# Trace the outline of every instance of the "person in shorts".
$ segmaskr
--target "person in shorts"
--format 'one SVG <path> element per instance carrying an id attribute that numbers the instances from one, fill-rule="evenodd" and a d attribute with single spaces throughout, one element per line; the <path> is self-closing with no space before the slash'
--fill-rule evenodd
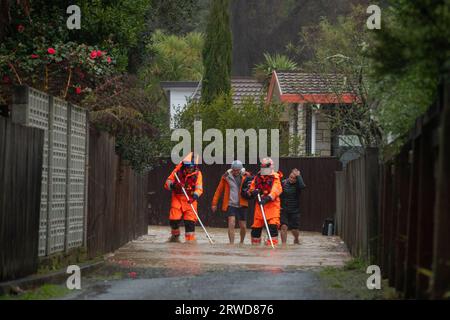
<path id="1" fill-rule="evenodd" d="M 243 244 L 246 234 L 246 224 L 248 208 L 248 200 L 242 196 L 242 187 L 249 173 L 246 172 L 241 161 L 236 160 L 231 163 L 231 168 L 223 174 L 214 195 L 212 203 L 212 211 L 216 213 L 219 200 L 223 195 L 222 207 L 222 211 L 226 213 L 228 225 L 228 235 L 230 244 L 234 244 L 235 234 L 235 228 L 236 220 L 238 221 L 240 229 L 240 243 Z"/>
<path id="2" fill-rule="evenodd" d="M 299 201 L 301 190 L 306 187 L 300 172 L 298 169 L 293 169 L 288 178 L 282 180 L 283 193 L 281 195 L 281 239 L 284 246 L 287 242 L 287 237 L 288 231 L 290 229 L 294 237 L 294 244 L 299 244 L 300 212 L 300 201 Z"/>

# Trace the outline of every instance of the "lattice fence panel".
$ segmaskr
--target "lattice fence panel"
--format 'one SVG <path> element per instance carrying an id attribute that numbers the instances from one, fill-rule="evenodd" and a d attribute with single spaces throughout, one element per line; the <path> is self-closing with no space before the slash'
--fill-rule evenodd
<path id="1" fill-rule="evenodd" d="M 85 195 L 86 168 L 85 164 L 87 159 L 86 140 L 87 116 L 86 110 L 69 104 L 65 101 L 55 97 L 51 97 L 44 93 L 29 87 L 24 86 L 16 88 L 14 99 L 13 113 L 12 117 L 14 122 L 29 126 L 45 129 L 44 155 L 42 181 L 39 239 L 39 256 L 44 256 L 82 246 L 84 237 L 86 200 Z"/>
<path id="2" fill-rule="evenodd" d="M 70 175 L 69 196 L 68 203 L 69 207 L 68 224 L 68 247 L 71 248 L 81 246 L 83 242 L 84 218 L 85 194 L 85 173 L 86 151 L 86 125 L 87 121 L 86 116 L 86 111 L 76 106 L 72 106 L 71 111 L 71 142 L 70 149 L 71 153 L 70 162 Z"/>

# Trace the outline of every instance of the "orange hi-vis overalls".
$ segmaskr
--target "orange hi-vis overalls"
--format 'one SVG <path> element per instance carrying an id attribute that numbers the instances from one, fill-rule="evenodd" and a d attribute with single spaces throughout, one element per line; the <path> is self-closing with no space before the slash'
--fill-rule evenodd
<path id="1" fill-rule="evenodd" d="M 280 196 L 282 192 L 282 187 L 279 174 L 274 172 L 273 174 L 266 176 L 257 175 L 253 180 L 248 191 L 252 192 L 257 189 L 261 190 L 262 196 L 269 196 L 273 200 L 266 203 L 263 207 L 271 235 L 275 244 L 278 242 L 278 229 L 280 225 L 280 215 L 281 205 Z M 252 229 L 252 243 L 256 244 L 260 243 L 262 230 L 265 226 L 264 220 L 259 203 L 255 202 L 254 219 Z"/>
<path id="2" fill-rule="evenodd" d="M 198 169 L 188 175 L 184 173 L 181 165 L 178 165 L 172 172 L 166 181 L 164 186 L 167 190 L 171 190 L 171 185 L 175 184 L 177 187 L 172 191 L 171 206 L 169 217 L 171 228 L 171 232 L 173 236 L 180 236 L 179 223 L 183 218 L 185 225 L 185 236 L 186 240 L 195 240 L 195 223 L 197 222 L 197 218 L 192 209 L 191 205 L 184 194 L 175 176 L 175 171 L 189 197 L 192 202 L 192 205 L 197 212 L 197 201 L 193 201 L 194 193 L 199 197 L 203 194 L 202 179 L 202 173 Z"/>

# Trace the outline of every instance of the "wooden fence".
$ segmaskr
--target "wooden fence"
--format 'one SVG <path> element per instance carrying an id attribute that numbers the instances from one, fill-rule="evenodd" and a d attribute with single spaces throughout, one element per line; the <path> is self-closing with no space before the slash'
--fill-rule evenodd
<path id="1" fill-rule="evenodd" d="M 120 158 L 115 152 L 115 139 L 105 133 L 99 133 L 91 129 L 89 139 L 89 161 L 88 208 L 87 245 L 89 257 L 94 257 L 98 255 L 113 251 L 128 242 L 142 235 L 147 234 L 148 222 L 147 204 L 148 180 L 147 176 L 136 173 L 129 167 L 122 164 Z"/>
<path id="2" fill-rule="evenodd" d="M 0 116 L 0 281 L 11 280 L 36 272 L 38 265 L 38 251 L 40 204 L 44 135 L 44 131 L 36 128 L 31 128 L 16 124 L 12 124 L 10 120 Z"/>
<path id="3" fill-rule="evenodd" d="M 351 161 L 347 164 L 345 170 L 336 172 L 336 234 L 340 236 L 345 242 L 351 254 L 355 256 L 359 256 L 371 261 L 375 260 L 377 251 L 378 219 L 378 188 L 379 184 L 378 163 L 378 151 L 375 149 L 368 149 L 359 159 Z"/>
<path id="4" fill-rule="evenodd" d="M 321 231 L 324 220 L 333 217 L 335 212 L 335 171 L 342 169 L 338 159 L 328 157 L 324 158 L 313 157 L 309 158 L 280 158 L 280 170 L 287 176 L 292 168 L 298 168 L 302 173 L 307 188 L 302 193 L 300 197 L 301 223 L 301 229 L 309 231 Z M 171 193 L 163 188 L 164 183 L 174 167 L 169 159 L 162 159 L 160 165 L 149 174 L 149 190 L 150 198 L 149 223 L 156 225 L 168 225 L 168 217 Z M 199 201 L 199 213 L 204 225 L 212 227 L 226 227 L 225 215 L 220 211 L 212 213 L 210 209 L 213 195 L 223 173 L 228 169 L 230 165 L 199 165 L 203 175 L 204 194 Z M 254 203 L 251 202 L 247 223 L 249 227 L 253 219 L 253 209 Z M 249 165 L 245 167 L 252 172 L 256 172 L 256 165 Z"/>
<path id="5" fill-rule="evenodd" d="M 439 131 L 449 127 L 450 89 L 449 84 L 440 87 L 438 98 L 425 115 L 417 119 L 415 127 L 399 153 L 378 166 L 370 156 L 350 162 L 346 170 L 337 174 L 337 210 L 338 232 L 348 244 L 352 254 L 367 257 L 373 257 L 373 262 L 380 266 L 383 276 L 389 279 L 389 284 L 394 287 L 407 298 L 441 298 L 450 293 L 450 208 L 449 168 L 450 161 L 449 146 L 439 142 Z M 376 189 L 376 172 L 379 171 L 379 198 Z M 438 174 L 437 160 L 440 155 L 441 170 Z M 436 179 L 443 182 L 437 191 Z M 372 246 L 367 244 L 374 239 L 378 240 Z M 440 199 L 439 206 L 436 205 L 436 199 Z M 370 251 L 377 247 L 377 252 Z M 374 231 L 378 236 L 372 237 Z"/>

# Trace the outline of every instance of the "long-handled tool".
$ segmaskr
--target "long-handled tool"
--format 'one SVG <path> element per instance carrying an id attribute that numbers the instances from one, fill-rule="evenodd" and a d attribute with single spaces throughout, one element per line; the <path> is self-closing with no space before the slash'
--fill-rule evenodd
<path id="1" fill-rule="evenodd" d="M 261 202 L 261 198 L 259 192 L 257 196 L 258 198 L 258 202 L 260 205 L 260 207 L 264 221 L 266 227 L 267 233 L 271 243 L 272 248 L 275 249 L 273 242 L 268 225 L 265 213 L 263 206 Z"/>
<path id="2" fill-rule="evenodd" d="M 191 202 L 190 205 L 198 220 L 201 226 L 205 232 L 208 238 L 210 243 L 212 244 L 214 243 L 207 231 L 202 222 L 197 212 Z M 189 196 L 188 196 L 186 191 L 181 183 L 181 182 L 176 172 L 174 174 L 177 180 L 180 185 L 185 196 L 189 203 Z"/>

